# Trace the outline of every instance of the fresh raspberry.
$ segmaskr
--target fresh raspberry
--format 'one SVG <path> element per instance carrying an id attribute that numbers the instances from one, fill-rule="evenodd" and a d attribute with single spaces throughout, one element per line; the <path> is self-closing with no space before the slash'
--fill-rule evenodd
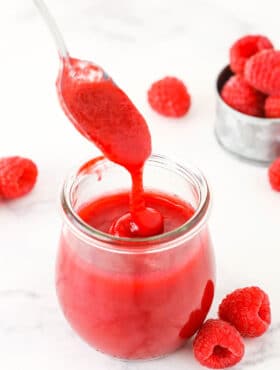
<path id="1" fill-rule="evenodd" d="M 191 102 L 191 98 L 186 87 L 182 81 L 174 77 L 166 77 L 162 79 L 153 83 L 148 92 L 148 100 L 152 108 L 159 113 L 166 116 L 173 117 L 180 117 L 186 114 L 190 107 Z"/>
<path id="2" fill-rule="evenodd" d="M 242 358 L 244 354 L 244 343 L 238 331 L 230 324 L 224 321 L 216 319 L 209 319 L 202 326 L 196 336 L 193 345 L 194 355 L 201 365 L 216 369 L 224 368 L 232 366 L 239 362 Z"/>
<path id="3" fill-rule="evenodd" d="M 269 299 L 266 293 L 257 287 L 246 287 L 248 288 L 238 289 L 226 296 L 226 297 L 219 306 L 219 317 L 223 320 L 228 322 L 234 326 L 239 331 L 242 336 L 251 337 L 255 337 L 260 336 L 268 329 L 271 319 Z"/>
<path id="4" fill-rule="evenodd" d="M 270 96 L 266 98 L 265 103 L 265 116 L 268 118 L 280 118 L 280 96 Z"/>
<path id="5" fill-rule="evenodd" d="M 0 158 L 0 194 L 2 198 L 7 199 L 11 199 L 18 198 L 26 194 L 31 191 L 34 186 L 36 182 L 38 172 L 36 165 L 32 161 L 28 159 L 17 156 L 13 157 Z"/>
<path id="6" fill-rule="evenodd" d="M 221 95 L 224 101 L 230 106 L 236 110 L 248 115 L 254 116 L 263 117 L 264 113 L 264 102 L 265 98 L 263 94 L 259 92 L 252 87 L 239 75 L 231 76 L 222 88 Z"/>
<path id="7" fill-rule="evenodd" d="M 280 192 L 280 157 L 273 161 L 269 167 L 268 172 L 269 181 L 271 185 L 272 189 L 273 189 Z"/>
<path id="8" fill-rule="evenodd" d="M 252 57 L 246 62 L 244 71 L 244 75 L 247 82 L 256 89 L 266 94 L 271 95 L 280 95 L 280 51 L 270 50 L 265 50 L 258 53 Z"/>
<path id="9" fill-rule="evenodd" d="M 230 49 L 230 67 L 233 72 L 238 74 L 243 73 L 244 67 L 247 60 L 252 56 L 261 51 L 265 49 L 273 49 L 273 46 L 269 39 L 263 36 L 259 35 L 249 35 L 243 37 L 239 39 L 234 43 Z"/>

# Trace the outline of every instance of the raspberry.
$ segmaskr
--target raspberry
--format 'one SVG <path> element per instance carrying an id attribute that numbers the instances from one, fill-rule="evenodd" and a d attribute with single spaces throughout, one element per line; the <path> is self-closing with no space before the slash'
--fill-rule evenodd
<path id="1" fill-rule="evenodd" d="M 186 114 L 190 107 L 191 102 L 191 98 L 186 87 L 182 81 L 174 77 L 166 77 L 162 79 L 153 83 L 148 92 L 148 100 L 152 108 L 159 113 L 166 116 L 173 117 L 180 117 Z"/>
<path id="2" fill-rule="evenodd" d="M 280 96 L 270 96 L 266 98 L 265 105 L 265 116 L 268 118 L 280 118 Z"/>
<path id="3" fill-rule="evenodd" d="M 244 67 L 247 60 L 252 56 L 262 50 L 267 49 L 273 49 L 273 46 L 269 39 L 263 36 L 259 35 L 249 35 L 241 38 L 235 42 L 232 46 L 230 50 L 230 67 L 233 72 L 238 74 L 243 73 Z"/>
<path id="4" fill-rule="evenodd" d="M 256 337 L 261 335 L 268 329 L 271 319 L 269 299 L 266 293 L 257 287 L 246 287 L 248 288 L 238 289 L 226 296 L 226 297 L 219 306 L 219 317 L 233 325 L 239 331 L 242 336 L 251 337 Z"/>
<path id="5" fill-rule="evenodd" d="M 268 173 L 269 181 L 271 185 L 272 189 L 273 189 L 280 192 L 280 156 L 279 158 L 272 162 L 268 170 Z"/>
<path id="6" fill-rule="evenodd" d="M 249 115 L 262 117 L 264 114 L 264 95 L 257 91 L 246 82 L 241 75 L 236 75 L 231 77 L 225 84 L 222 89 L 221 94 L 224 101 L 230 106 L 236 110 Z"/>
<path id="7" fill-rule="evenodd" d="M 241 360 L 244 354 L 244 343 L 238 331 L 228 323 L 217 319 L 209 319 L 203 324 L 195 338 L 193 345 L 194 355 L 201 365 L 216 369 L 229 367 L 234 365 Z"/>
<path id="8" fill-rule="evenodd" d="M 7 199 L 12 199 L 20 197 L 26 194 L 31 191 L 35 184 L 37 177 L 38 172 L 36 165 L 32 161 L 28 159 L 17 156 L 13 157 L 0 158 L 0 194 L 2 198 Z"/>
<path id="9" fill-rule="evenodd" d="M 252 57 L 246 62 L 244 72 L 244 74 L 246 81 L 256 89 L 266 94 L 271 95 L 280 95 L 280 51 L 270 50 L 265 50 L 258 53 Z"/>

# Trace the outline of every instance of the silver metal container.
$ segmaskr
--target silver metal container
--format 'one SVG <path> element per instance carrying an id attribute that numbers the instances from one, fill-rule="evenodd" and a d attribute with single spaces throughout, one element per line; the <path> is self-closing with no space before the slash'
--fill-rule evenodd
<path id="1" fill-rule="evenodd" d="M 220 92 L 224 84 L 232 75 L 231 69 L 227 65 L 218 76 L 216 87 L 216 95 L 217 101 L 216 114 L 215 133 L 218 141 L 224 149 L 242 159 L 261 164 L 267 164 L 274 160 L 276 157 L 280 157 L 280 119 L 259 118 L 241 113 L 235 110 L 226 104 L 220 96 Z"/>

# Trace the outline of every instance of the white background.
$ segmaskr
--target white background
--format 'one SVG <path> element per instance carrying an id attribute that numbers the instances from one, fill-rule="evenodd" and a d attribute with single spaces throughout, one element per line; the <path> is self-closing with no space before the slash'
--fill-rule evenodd
<path id="1" fill-rule="evenodd" d="M 272 369 L 280 367 L 280 299 L 279 295 L 280 223 L 280 194 L 272 191 L 268 185 L 266 168 L 256 167 L 240 162 L 225 153 L 216 143 L 213 133 L 215 117 L 215 80 L 219 71 L 228 61 L 228 48 L 236 38 L 249 33 L 267 34 L 280 49 L 279 1 L 169 0 L 49 0 L 48 3 L 60 24 L 73 56 L 91 60 L 103 66 L 129 95 L 146 117 L 152 133 L 154 152 L 167 155 L 183 163 L 192 162 L 202 169 L 211 184 L 214 201 L 210 224 L 216 253 L 217 269 L 217 290 L 210 316 L 215 316 L 218 304 L 222 297 L 235 288 L 250 285 L 258 285 L 268 292 L 271 300 L 273 320 L 270 332 L 260 339 L 247 341 L 245 360 L 236 368 Z M 40 175 L 36 189 L 22 200 L 0 204 L 0 370 L 64 370 L 104 369 L 137 370 L 168 369 L 175 366 L 177 370 L 201 368 L 193 359 L 190 344 L 173 355 L 157 361 L 128 363 L 112 359 L 96 352 L 81 341 L 66 323 L 57 304 L 54 288 L 54 266 L 60 226 L 59 205 L 59 194 L 62 181 L 71 168 L 96 155 L 98 151 L 75 131 L 61 111 L 57 101 L 54 84 L 58 68 L 58 60 L 52 40 L 31 1 L 2 0 L 0 6 L 0 49 L 1 53 L 0 96 L 0 156 L 17 155 L 30 157 L 38 164 Z M 184 118 L 179 120 L 166 119 L 153 112 L 147 104 L 146 92 L 151 82 L 167 75 L 175 75 L 185 81 L 192 96 L 191 112 Z"/>

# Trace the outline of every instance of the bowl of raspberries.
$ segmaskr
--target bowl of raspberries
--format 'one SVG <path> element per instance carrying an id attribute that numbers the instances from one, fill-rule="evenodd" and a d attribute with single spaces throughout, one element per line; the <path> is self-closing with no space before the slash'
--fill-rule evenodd
<path id="1" fill-rule="evenodd" d="M 217 116 L 215 128 L 216 137 L 221 145 L 228 151 L 246 160 L 267 164 L 280 156 L 280 50 L 276 50 L 271 42 L 267 37 L 260 35 L 247 35 L 237 40 L 230 49 L 229 56 L 229 65 L 224 68 L 217 77 Z"/>

